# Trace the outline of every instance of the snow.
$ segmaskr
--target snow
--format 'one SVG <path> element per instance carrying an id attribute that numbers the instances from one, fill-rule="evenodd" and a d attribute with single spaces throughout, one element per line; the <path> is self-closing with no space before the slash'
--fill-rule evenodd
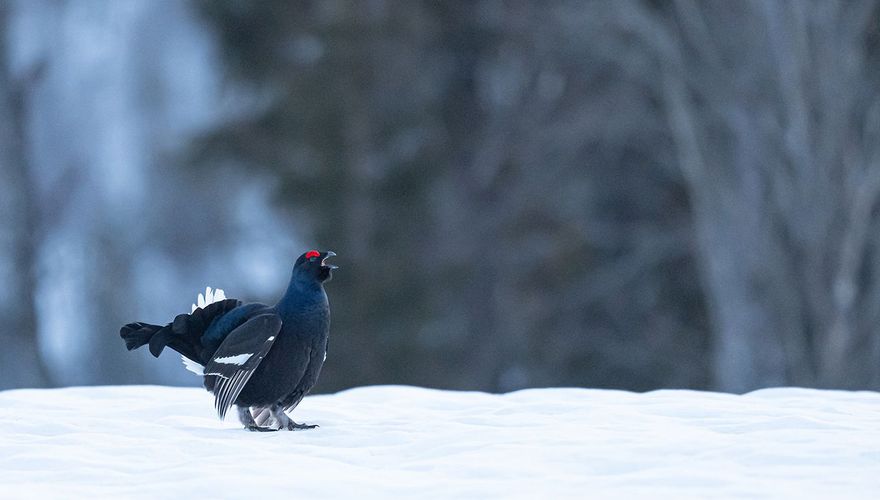
<path id="1" fill-rule="evenodd" d="M 212 396 L 200 389 L 151 386 L 115 386 L 0 392 L 0 497 L 229 498 L 284 496 L 293 498 L 877 498 L 880 493 L 880 393 L 827 391 L 787 388 L 762 390 L 742 396 L 694 391 L 668 390 L 640 394 L 618 391 L 575 389 L 530 389 L 502 395 L 434 390 L 401 386 L 364 387 L 335 394 L 307 397 L 292 415 L 297 422 L 321 425 L 318 430 L 256 434 L 242 430 L 233 416 L 223 423 L 214 418 Z"/>

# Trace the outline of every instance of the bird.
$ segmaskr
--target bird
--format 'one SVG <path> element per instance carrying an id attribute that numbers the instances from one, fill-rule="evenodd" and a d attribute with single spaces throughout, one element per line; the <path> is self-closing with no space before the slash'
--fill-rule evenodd
<path id="1" fill-rule="evenodd" d="M 330 307 L 324 285 L 337 267 L 326 260 L 337 255 L 331 251 L 310 250 L 296 258 L 287 290 L 274 306 L 257 303 L 244 303 L 237 299 L 227 298 L 223 290 L 206 288 L 204 296 L 200 294 L 190 313 L 180 314 L 164 326 L 138 322 L 129 323 L 120 328 L 120 335 L 129 351 L 148 345 L 150 353 L 157 359 L 166 346 L 181 354 L 186 369 L 204 377 L 204 387 L 214 395 L 214 408 L 222 421 L 233 404 L 237 407 L 239 420 L 246 430 L 264 431 L 313 429 L 318 426 L 296 423 L 288 415 L 310 391 L 317 381 L 326 358 L 330 326 Z"/>

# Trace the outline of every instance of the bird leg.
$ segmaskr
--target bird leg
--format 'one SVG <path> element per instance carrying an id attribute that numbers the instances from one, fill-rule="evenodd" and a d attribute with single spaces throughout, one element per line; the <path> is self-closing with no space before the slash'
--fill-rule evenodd
<path id="1" fill-rule="evenodd" d="M 274 404 L 270 410 L 272 417 L 278 421 L 280 425 L 280 429 L 286 429 L 291 431 L 296 430 L 301 430 L 317 428 L 318 425 L 299 424 L 295 422 L 283 411 L 283 407 L 279 404 Z"/>
<path id="2" fill-rule="evenodd" d="M 263 427 L 258 425 L 251 414 L 249 407 L 238 407 L 238 412 L 239 420 L 246 429 L 253 432 L 272 432 L 278 430 L 270 427 Z"/>

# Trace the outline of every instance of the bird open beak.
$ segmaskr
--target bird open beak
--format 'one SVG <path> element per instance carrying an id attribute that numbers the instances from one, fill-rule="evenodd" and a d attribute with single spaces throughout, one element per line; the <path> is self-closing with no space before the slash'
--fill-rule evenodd
<path id="1" fill-rule="evenodd" d="M 332 270 L 337 269 L 338 269 L 338 266 L 331 264 L 326 263 L 326 259 L 336 256 L 335 252 L 331 251 L 327 251 L 321 262 L 322 267 L 324 267 Z"/>

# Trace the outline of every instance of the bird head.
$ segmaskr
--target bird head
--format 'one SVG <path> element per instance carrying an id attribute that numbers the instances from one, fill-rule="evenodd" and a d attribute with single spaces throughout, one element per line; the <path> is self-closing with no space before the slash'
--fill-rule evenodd
<path id="1" fill-rule="evenodd" d="M 320 252 L 315 250 L 310 250 L 299 257 L 295 263 L 293 272 L 294 278 L 301 281 L 322 283 L 328 281 L 332 278 L 331 271 L 339 267 L 326 262 L 327 259 L 336 255 L 333 251 Z"/>

